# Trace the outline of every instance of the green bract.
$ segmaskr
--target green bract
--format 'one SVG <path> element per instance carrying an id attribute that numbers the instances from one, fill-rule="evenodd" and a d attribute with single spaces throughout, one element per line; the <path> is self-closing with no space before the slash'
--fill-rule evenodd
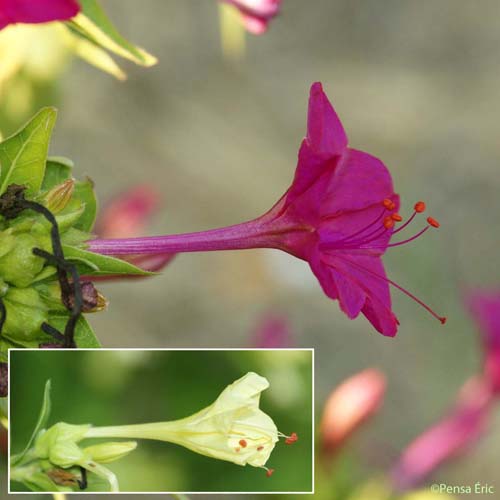
<path id="1" fill-rule="evenodd" d="M 122 260 L 94 254 L 85 250 L 85 241 L 90 239 L 97 211 L 97 204 L 92 182 L 88 179 L 83 181 L 75 181 L 72 176 L 73 162 L 62 158 L 48 158 L 49 143 L 56 116 L 56 109 L 44 108 L 38 113 L 19 131 L 0 143 L 0 196 L 13 184 L 25 186 L 26 199 L 39 203 L 51 210 L 57 221 L 65 258 L 76 265 L 80 274 L 91 280 L 92 276 L 115 275 L 148 274 L 140 269 Z M 45 259 L 34 254 L 32 249 L 37 248 L 52 254 L 51 225 L 42 215 L 30 210 L 24 210 L 13 220 L 0 215 L 0 296 L 6 308 L 6 319 L 0 335 L 0 353 L 3 359 L 9 347 L 37 347 L 41 344 L 53 342 L 53 338 L 43 332 L 40 325 L 45 322 L 62 331 L 70 313 L 62 302 L 56 268 L 47 264 Z M 100 347 L 98 341 L 85 319 L 81 317 L 77 323 L 75 340 L 78 347 Z"/>
<path id="2" fill-rule="evenodd" d="M 96 486 L 96 491 L 118 491 L 118 482 L 115 475 L 101 464 L 111 462 L 121 459 L 137 448 L 136 441 L 118 442 L 106 442 L 81 448 L 78 443 L 84 439 L 91 425 L 73 425 L 60 422 L 46 429 L 51 407 L 50 392 L 51 385 L 49 379 L 46 383 L 40 414 L 30 439 L 22 452 L 11 457 L 10 466 L 10 477 L 12 481 L 20 482 L 33 491 L 58 492 L 71 491 L 79 489 L 78 477 L 81 476 L 81 467 L 93 473 L 88 483 L 95 484 L 96 477 L 105 483 Z"/>

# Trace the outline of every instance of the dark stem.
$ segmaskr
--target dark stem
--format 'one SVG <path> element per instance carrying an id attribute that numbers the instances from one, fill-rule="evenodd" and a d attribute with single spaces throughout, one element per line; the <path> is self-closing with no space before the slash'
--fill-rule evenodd
<path id="1" fill-rule="evenodd" d="M 80 466 L 81 476 L 81 480 L 77 480 L 80 490 L 84 490 L 86 489 L 88 485 L 87 476 L 87 471 L 85 468 L 81 467 Z"/>

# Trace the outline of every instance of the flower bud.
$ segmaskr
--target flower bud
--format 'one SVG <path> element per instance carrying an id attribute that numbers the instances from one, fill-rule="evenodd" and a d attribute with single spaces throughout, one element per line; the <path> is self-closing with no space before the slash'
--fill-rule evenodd
<path id="1" fill-rule="evenodd" d="M 45 196 L 44 201 L 45 206 L 54 214 L 61 212 L 66 206 L 70 200 L 73 194 L 75 182 L 73 179 L 68 179 L 62 183 L 53 187 Z"/>
<path id="2" fill-rule="evenodd" d="M 127 442 L 111 442 L 93 445 L 83 449 L 84 453 L 96 462 L 103 463 L 108 463 L 120 459 L 136 449 L 138 443 L 134 441 L 129 441 Z"/>
<path id="3" fill-rule="evenodd" d="M 0 258 L 0 276 L 8 283 L 21 288 L 29 286 L 45 265 L 45 260 L 42 258 L 33 254 L 33 248 L 41 248 L 48 251 L 51 250 L 50 239 L 46 238 L 36 238 L 29 233 L 16 234 L 13 248 Z"/>
<path id="4" fill-rule="evenodd" d="M 324 409 L 320 429 L 322 440 L 322 445 L 324 452 L 329 454 L 337 450 L 353 432 L 378 410 L 384 396 L 386 384 L 384 375 L 376 369 L 367 369 L 347 379 L 334 389 L 327 400 Z"/>
<path id="5" fill-rule="evenodd" d="M 42 323 L 48 321 L 48 312 L 47 307 L 36 290 L 29 288 L 19 288 L 11 287 L 7 292 L 3 298 L 4 303 L 6 310 L 6 319 L 4 324 L 2 333 L 4 336 L 13 340 L 23 341 L 32 340 L 39 335 Z"/>
<path id="6" fill-rule="evenodd" d="M 34 453 L 37 458 L 50 460 L 52 464 L 65 468 L 71 467 L 88 460 L 88 455 L 76 444 L 84 438 L 85 434 L 90 426 L 88 425 L 72 425 L 61 422 L 53 426 L 47 430 L 42 431 L 37 436 L 34 447 Z"/>

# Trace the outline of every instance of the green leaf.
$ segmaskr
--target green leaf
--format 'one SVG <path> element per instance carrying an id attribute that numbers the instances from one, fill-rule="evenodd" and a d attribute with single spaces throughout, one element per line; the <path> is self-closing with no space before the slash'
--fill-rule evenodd
<path id="1" fill-rule="evenodd" d="M 16 464 L 20 463 L 30 448 L 35 438 L 41 429 L 45 427 L 47 423 L 50 414 L 51 404 L 50 395 L 51 387 L 51 383 L 50 379 L 46 381 L 44 392 L 43 399 L 38 419 L 32 434 L 25 448 L 21 453 L 11 457 L 11 466 L 15 466 Z"/>
<path id="2" fill-rule="evenodd" d="M 76 223 L 74 224 L 74 228 L 87 232 L 91 232 L 95 222 L 97 214 L 97 201 L 94 189 L 94 185 L 91 179 L 88 177 L 86 181 L 76 182 L 74 187 L 73 198 L 79 200 L 85 204 L 85 208 L 84 212 Z"/>
<path id="3" fill-rule="evenodd" d="M 52 491 L 61 492 L 70 492 L 74 491 L 69 487 L 65 487 L 55 484 L 44 472 L 37 471 L 30 474 L 29 478 L 26 478 L 22 483 L 29 489 L 34 492 L 54 492 Z"/>
<path id="4" fill-rule="evenodd" d="M 149 53 L 129 42 L 121 35 L 96 0 L 80 0 L 80 4 L 82 8 L 82 12 L 66 24 L 81 36 L 97 45 L 110 51 L 137 64 L 148 67 L 156 64 L 157 59 Z"/>
<path id="5" fill-rule="evenodd" d="M 83 315 L 77 320 L 75 331 L 75 341 L 78 348 L 100 348 L 101 345 L 90 325 Z M 55 342 L 52 337 L 40 331 L 40 335 L 34 339 L 28 339 L 13 338 L 4 332 L 2 335 L 6 341 L 12 344 L 8 347 L 19 347 L 31 349 L 38 348 L 41 343 L 49 342 Z M 58 329 L 59 331 L 64 332 L 65 327 L 69 317 L 68 313 L 58 312 L 49 312 L 48 323 Z"/>
<path id="6" fill-rule="evenodd" d="M 66 259 L 74 262 L 77 266 L 78 270 L 81 275 L 101 276 L 118 275 L 150 276 L 155 274 L 143 270 L 136 266 L 130 263 L 120 259 L 108 256 L 98 254 L 70 246 L 63 245 L 64 254 Z"/>
<path id="7" fill-rule="evenodd" d="M 77 247 L 82 245 L 92 237 L 88 232 L 81 231 L 74 228 L 70 228 L 61 235 L 61 240 L 63 245 Z"/>
<path id="8" fill-rule="evenodd" d="M 92 328 L 83 315 L 81 315 L 76 323 L 75 336 L 75 342 L 78 348 L 100 348 L 101 345 Z M 68 319 L 68 315 L 59 314 L 49 315 L 49 323 L 60 331 L 64 331 Z"/>
<path id="9" fill-rule="evenodd" d="M 108 52 L 99 46 L 94 42 L 85 37 L 69 25 L 66 25 L 61 33 L 66 39 L 66 45 L 74 54 L 100 70 L 109 74 L 122 81 L 126 80 L 127 76 L 124 72 L 118 65 Z"/>
<path id="10" fill-rule="evenodd" d="M 42 185 L 45 172 L 48 148 L 51 134 L 57 115 L 55 108 L 43 108 L 18 132 L 0 144 L 0 194 L 6 191 L 7 186 L 14 183 L 27 185 L 27 195 L 32 196 L 38 192 Z"/>
<path id="11" fill-rule="evenodd" d="M 47 159 L 44 179 L 41 188 L 42 191 L 48 191 L 53 187 L 71 178 L 71 174 L 73 166 L 73 162 L 67 158 L 61 157 L 50 157 Z"/>

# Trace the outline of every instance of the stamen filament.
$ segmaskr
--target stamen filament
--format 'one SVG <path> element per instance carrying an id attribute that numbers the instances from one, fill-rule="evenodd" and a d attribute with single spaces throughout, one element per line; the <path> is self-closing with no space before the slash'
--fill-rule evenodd
<path id="1" fill-rule="evenodd" d="M 374 225 L 382 219 L 386 211 L 387 210 L 383 209 L 379 216 L 376 219 L 366 226 L 352 234 L 338 241 L 340 243 L 347 241 L 348 241 L 358 235 L 361 234 L 372 226 Z"/>
<path id="2" fill-rule="evenodd" d="M 395 234 L 401 231 L 411 223 L 417 214 L 417 213 L 415 210 L 412 215 L 406 222 L 393 232 L 393 234 Z"/>
<path id="3" fill-rule="evenodd" d="M 359 269 L 364 272 L 384 281 L 385 281 L 393 286 L 412 299 L 431 314 L 434 317 L 439 320 L 442 324 L 446 323 L 447 318 L 440 316 L 421 300 L 413 294 L 393 281 L 386 277 L 380 275 L 371 270 L 352 261 L 351 260 L 337 254 L 336 257 Z"/>
<path id="4" fill-rule="evenodd" d="M 410 242 L 418 238 L 419 237 L 428 230 L 430 226 L 426 226 L 426 227 L 410 238 L 407 239 L 402 241 L 382 246 L 360 246 L 359 248 L 367 249 L 388 248 L 396 247 Z"/>

